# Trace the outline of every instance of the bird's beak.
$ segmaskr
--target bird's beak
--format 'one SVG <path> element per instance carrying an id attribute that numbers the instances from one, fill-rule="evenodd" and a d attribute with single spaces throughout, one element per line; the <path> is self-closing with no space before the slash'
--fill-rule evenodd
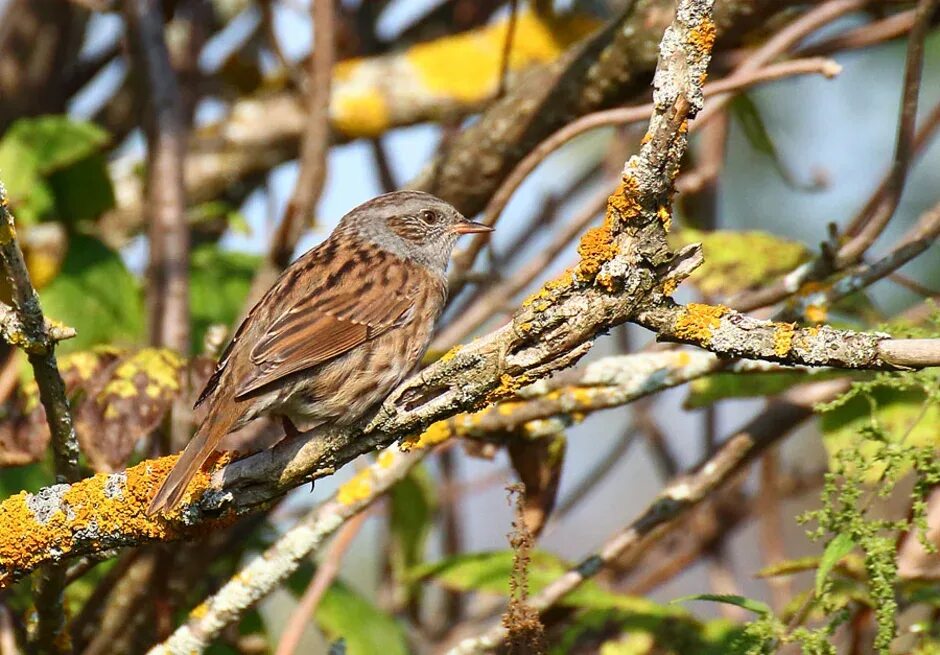
<path id="1" fill-rule="evenodd" d="M 460 235 L 474 233 L 480 233 L 491 232 L 495 229 L 479 222 L 468 220 L 462 222 L 457 224 L 452 228 L 454 232 Z"/>

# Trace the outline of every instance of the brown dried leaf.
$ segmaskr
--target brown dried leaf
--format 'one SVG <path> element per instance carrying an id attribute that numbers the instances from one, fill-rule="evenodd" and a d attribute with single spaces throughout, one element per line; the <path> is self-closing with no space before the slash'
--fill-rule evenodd
<path id="1" fill-rule="evenodd" d="M 5 415 L 0 425 L 0 466 L 21 466 L 38 461 L 42 458 L 50 438 L 49 431 L 35 381 L 31 379 L 15 391 L 5 408 Z M 67 391 L 73 400 L 73 408 L 81 404 L 81 390 L 103 375 L 121 354 L 116 348 L 104 347 L 88 351 L 72 353 L 60 358 L 59 365 Z"/>
<path id="2" fill-rule="evenodd" d="M 125 466 L 139 440 L 157 427 L 166 415 L 181 387 L 181 376 L 184 360 L 174 352 L 164 349 L 146 348 L 125 355 L 111 366 L 107 374 L 87 388 L 86 396 L 76 409 L 76 427 L 82 449 L 96 471 L 109 472 L 121 469 Z"/>
<path id="3" fill-rule="evenodd" d="M 508 447 L 511 463 L 524 487 L 523 504 L 523 515 L 527 531 L 536 538 L 546 523 L 555 503 L 566 447 L 566 438 L 562 433 L 554 436 L 535 439 L 516 438 L 511 440 Z"/>

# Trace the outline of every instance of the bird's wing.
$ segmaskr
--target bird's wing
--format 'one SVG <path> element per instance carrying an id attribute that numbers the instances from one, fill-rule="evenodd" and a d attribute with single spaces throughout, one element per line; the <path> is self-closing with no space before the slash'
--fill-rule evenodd
<path id="1" fill-rule="evenodd" d="M 235 383 L 235 399 L 239 400 L 284 377 L 325 362 L 409 320 L 413 313 L 422 271 L 418 267 L 378 250 L 370 249 L 368 256 L 352 257 L 339 267 L 313 253 L 309 261 L 298 261 L 300 270 L 323 269 L 323 275 L 311 283 L 309 289 L 297 289 L 291 295 L 294 299 L 271 316 L 271 323 L 250 350 L 249 356 L 253 367 Z M 293 272 L 295 280 L 307 282 L 311 276 Z M 290 286 L 290 280 L 286 278 L 281 288 Z"/>

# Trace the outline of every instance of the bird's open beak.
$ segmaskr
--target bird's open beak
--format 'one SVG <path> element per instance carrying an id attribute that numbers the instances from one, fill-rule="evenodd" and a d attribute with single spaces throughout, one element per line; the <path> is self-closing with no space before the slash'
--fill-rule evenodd
<path id="1" fill-rule="evenodd" d="M 492 232 L 494 228 L 475 221 L 467 220 L 457 224 L 453 228 L 454 232 L 461 235 L 466 234 Z"/>

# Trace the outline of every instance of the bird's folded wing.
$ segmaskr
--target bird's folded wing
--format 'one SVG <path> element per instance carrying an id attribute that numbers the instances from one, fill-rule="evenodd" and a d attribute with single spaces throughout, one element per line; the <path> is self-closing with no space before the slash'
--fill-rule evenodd
<path id="1" fill-rule="evenodd" d="M 398 269 L 395 280 L 376 280 L 365 271 L 359 270 L 360 276 L 351 275 L 337 284 L 317 289 L 302 297 L 273 321 L 266 332 L 250 350 L 250 359 L 254 367 L 237 382 L 235 398 L 241 399 L 282 378 L 325 362 L 363 343 L 408 320 L 412 313 L 416 294 L 415 281 L 402 266 Z"/>

